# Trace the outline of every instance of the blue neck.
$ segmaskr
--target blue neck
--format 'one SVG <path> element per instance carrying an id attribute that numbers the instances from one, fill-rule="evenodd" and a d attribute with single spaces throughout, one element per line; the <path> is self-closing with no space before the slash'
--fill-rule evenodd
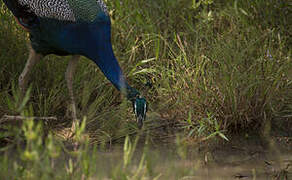
<path id="1" fill-rule="evenodd" d="M 46 37 L 47 34 L 50 43 L 55 47 L 59 47 L 59 49 L 62 49 L 70 54 L 78 54 L 83 55 L 88 58 L 94 61 L 110 82 L 119 90 L 127 96 L 127 98 L 131 100 L 135 98 L 139 93 L 138 91 L 128 85 L 120 67 L 114 55 L 111 42 L 111 26 L 110 19 L 107 15 L 103 13 L 99 13 L 95 21 L 91 23 L 75 23 L 61 24 L 53 20 L 55 23 L 50 23 L 51 26 L 46 26 L 46 23 L 42 23 L 43 29 L 48 28 L 46 35 L 42 34 L 42 37 Z M 52 28 L 52 25 L 53 24 L 54 33 L 48 30 Z"/>
<path id="2" fill-rule="evenodd" d="M 94 53 L 89 52 L 88 55 L 88 57 L 96 63 L 100 69 L 112 84 L 119 90 L 121 90 L 127 87 L 128 85 L 126 82 L 121 69 L 113 53 L 111 45 L 108 42 L 107 46 L 106 44 L 103 44 L 103 47 L 98 49 L 99 50 L 90 50 Z"/>
<path id="3" fill-rule="evenodd" d="M 83 41 L 87 41 L 88 46 L 85 49 L 84 55 L 94 61 L 98 66 L 110 82 L 119 90 L 123 93 L 127 95 L 127 98 L 131 100 L 139 94 L 137 90 L 129 86 L 115 57 L 113 51 L 111 41 L 110 21 L 103 21 L 98 23 L 98 26 L 90 26 L 89 29 L 92 33 Z"/>

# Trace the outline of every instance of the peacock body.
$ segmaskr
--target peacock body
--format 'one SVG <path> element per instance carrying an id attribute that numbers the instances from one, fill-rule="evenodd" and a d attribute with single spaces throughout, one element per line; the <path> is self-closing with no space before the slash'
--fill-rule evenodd
<path id="1" fill-rule="evenodd" d="M 30 35 L 31 46 L 35 53 L 40 54 L 44 56 L 49 54 L 64 55 L 82 55 L 94 61 L 111 83 L 119 90 L 125 93 L 128 99 L 133 102 L 133 107 L 138 121 L 138 125 L 141 126 L 146 115 L 147 105 L 145 99 L 141 97 L 139 92 L 128 84 L 114 55 L 111 43 L 111 24 L 106 5 L 102 0 L 2 0 L 12 12 L 21 26 L 28 30 Z"/>

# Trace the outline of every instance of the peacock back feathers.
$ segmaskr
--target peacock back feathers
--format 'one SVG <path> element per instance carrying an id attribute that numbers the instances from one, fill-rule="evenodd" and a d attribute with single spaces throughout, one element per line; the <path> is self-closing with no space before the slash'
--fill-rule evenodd
<path id="1" fill-rule="evenodd" d="M 43 18 L 56 19 L 61 21 L 82 22 L 93 22 L 96 18 L 99 13 L 103 13 L 107 14 L 107 10 L 106 6 L 102 0 L 18 0 L 18 3 L 24 7 L 27 7 L 27 9 L 38 17 Z"/>

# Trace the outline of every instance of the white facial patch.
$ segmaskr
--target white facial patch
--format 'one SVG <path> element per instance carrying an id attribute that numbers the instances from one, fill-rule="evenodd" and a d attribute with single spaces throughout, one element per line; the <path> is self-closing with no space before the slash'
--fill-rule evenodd
<path id="1" fill-rule="evenodd" d="M 144 105 L 144 116 L 146 114 L 147 106 L 146 102 Z"/>
<path id="2" fill-rule="evenodd" d="M 135 114 L 137 114 L 137 105 L 135 101 L 134 106 Z"/>

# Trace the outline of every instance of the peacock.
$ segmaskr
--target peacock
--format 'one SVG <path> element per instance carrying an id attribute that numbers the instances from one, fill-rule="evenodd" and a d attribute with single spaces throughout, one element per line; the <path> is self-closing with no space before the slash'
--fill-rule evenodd
<path id="1" fill-rule="evenodd" d="M 45 56 L 51 54 L 62 56 L 72 55 L 72 57 L 69 61 L 65 74 L 66 81 L 69 92 L 70 100 L 71 113 L 73 120 L 73 125 L 78 122 L 77 117 L 73 90 L 72 85 L 74 72 L 77 65 L 78 59 L 82 56 L 92 60 L 100 69 L 106 77 L 117 89 L 123 93 L 128 100 L 132 102 L 133 108 L 138 126 L 141 128 L 146 117 L 147 107 L 147 100 L 141 95 L 139 91 L 129 85 L 123 73 L 113 52 L 111 41 L 111 22 L 107 8 L 105 4 L 102 0 L 3 0 L 6 5 L 15 17 L 17 21 L 24 29 L 28 31 L 30 40 L 29 55 L 23 71 L 19 77 L 19 87 L 22 93 L 25 94 L 28 84 L 29 76 L 34 65 Z"/>

